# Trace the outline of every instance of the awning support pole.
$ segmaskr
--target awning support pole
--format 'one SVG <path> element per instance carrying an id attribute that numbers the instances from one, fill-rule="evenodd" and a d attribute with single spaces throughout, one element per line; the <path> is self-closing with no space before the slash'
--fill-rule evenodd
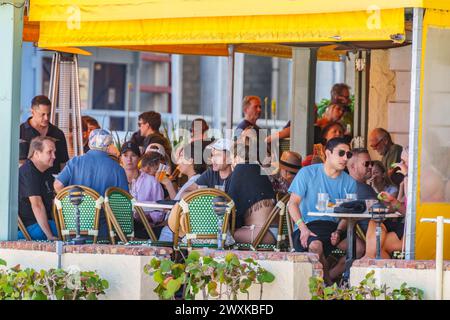
<path id="1" fill-rule="evenodd" d="M 316 88 L 317 48 L 293 48 L 292 73 L 292 95 L 291 118 L 291 129 L 290 150 L 298 152 L 304 157 L 312 152 L 314 140 L 314 123 L 315 119 L 314 108 Z"/>
<path id="2" fill-rule="evenodd" d="M 227 93 L 228 97 L 227 98 L 227 116 L 226 129 L 228 129 L 227 136 L 226 138 L 231 139 L 231 130 L 233 127 L 233 104 L 234 82 L 234 66 L 235 60 L 234 58 L 235 54 L 234 45 L 228 45 L 228 74 Z"/>
<path id="3" fill-rule="evenodd" d="M 409 130 L 409 153 L 408 174 L 409 180 L 408 184 L 407 197 L 408 201 L 406 215 L 406 237 L 405 258 L 408 260 L 415 260 L 415 255 L 416 211 L 418 201 L 417 197 L 418 183 L 418 162 L 419 148 L 418 144 L 419 138 L 420 95 L 421 86 L 422 52 L 423 15 L 425 9 L 419 8 L 414 8 L 413 23 L 412 56 L 411 81 L 410 121 Z"/>

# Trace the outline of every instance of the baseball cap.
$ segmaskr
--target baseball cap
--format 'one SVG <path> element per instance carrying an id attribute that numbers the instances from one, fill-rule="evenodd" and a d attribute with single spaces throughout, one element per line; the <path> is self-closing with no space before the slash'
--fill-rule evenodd
<path id="1" fill-rule="evenodd" d="M 222 139 L 218 139 L 209 145 L 208 148 L 210 148 L 221 151 L 231 151 L 231 148 L 232 144 L 230 140 L 221 138 Z"/>
<path id="2" fill-rule="evenodd" d="M 120 153 L 121 155 L 127 152 L 127 151 L 131 151 L 137 155 L 139 158 L 140 154 L 140 151 L 139 146 L 134 143 L 130 141 L 126 141 L 121 147 Z"/>
<path id="3" fill-rule="evenodd" d="M 106 150 L 110 144 L 112 144 L 113 140 L 112 136 L 107 130 L 103 129 L 95 129 L 90 133 L 89 138 L 89 148 L 95 150 L 99 150 L 106 151 Z"/>

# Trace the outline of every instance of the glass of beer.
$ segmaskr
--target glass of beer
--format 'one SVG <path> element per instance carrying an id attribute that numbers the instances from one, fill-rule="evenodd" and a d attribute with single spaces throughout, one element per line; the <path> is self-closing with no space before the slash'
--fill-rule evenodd
<path id="1" fill-rule="evenodd" d="M 163 164 L 160 164 L 158 170 L 157 175 L 156 173 L 157 180 L 158 182 L 162 182 L 162 181 L 166 175 L 167 166 Z"/>

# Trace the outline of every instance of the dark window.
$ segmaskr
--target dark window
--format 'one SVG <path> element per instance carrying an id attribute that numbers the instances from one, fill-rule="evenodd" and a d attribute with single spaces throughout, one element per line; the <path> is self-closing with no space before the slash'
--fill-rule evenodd
<path id="1" fill-rule="evenodd" d="M 94 79 L 93 102 L 93 109 L 108 110 L 125 110 L 125 88 L 126 66 L 125 64 L 99 63 L 94 63 Z"/>

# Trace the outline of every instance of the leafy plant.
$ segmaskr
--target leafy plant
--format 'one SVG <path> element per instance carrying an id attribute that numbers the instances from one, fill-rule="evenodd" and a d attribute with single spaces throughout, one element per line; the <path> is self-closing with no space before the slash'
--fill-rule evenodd
<path id="1" fill-rule="evenodd" d="M 223 260 L 217 260 L 209 256 L 203 256 L 202 258 L 198 252 L 192 251 L 188 256 L 183 263 L 175 263 L 167 259 L 160 260 L 155 258 L 143 269 L 146 273 L 152 275 L 154 280 L 158 285 L 154 290 L 161 299 L 173 299 L 178 291 L 183 287 L 183 291 L 182 298 L 193 301 L 200 292 L 205 300 L 211 297 L 220 299 L 225 294 L 227 298 L 236 300 L 239 292 L 246 294 L 249 299 L 249 288 L 255 283 L 260 285 L 260 299 L 262 298 L 263 288 L 263 284 L 273 282 L 275 278 L 273 274 L 263 268 L 256 262 L 252 259 L 245 259 L 243 264 L 234 253 L 228 253 Z"/>
<path id="2" fill-rule="evenodd" d="M 6 268 L 6 262 L 0 259 L 0 266 L 4 266 L 0 270 L 0 300 L 97 300 L 98 296 L 104 294 L 109 285 L 107 281 L 99 277 L 95 272 L 87 271 L 83 271 L 74 273 L 61 269 L 42 270 L 38 272 L 31 268 L 27 268 L 23 270 L 18 265 L 10 269 Z"/>
<path id="3" fill-rule="evenodd" d="M 125 139 L 120 139 L 120 137 L 117 131 L 111 131 L 113 138 L 113 143 L 117 150 L 121 150 L 121 146 L 122 146 L 124 142 L 128 141 L 128 139 L 129 131 L 126 132 L 124 138 Z"/>
<path id="4" fill-rule="evenodd" d="M 377 286 L 375 281 L 374 274 L 375 273 L 372 269 L 359 284 L 358 286 L 346 287 L 345 286 L 341 287 L 335 283 L 331 286 L 325 286 L 324 281 L 321 277 L 311 277 L 309 281 L 309 289 L 312 296 L 312 300 L 375 300 L 379 299 L 390 300 L 423 300 L 423 291 L 417 288 L 411 287 L 407 287 L 407 283 L 403 283 L 400 288 L 389 291 L 387 286 L 385 284 L 380 287 Z"/>
<path id="5" fill-rule="evenodd" d="M 175 150 L 178 145 L 184 140 L 184 136 L 176 136 L 179 132 L 179 130 L 173 119 L 171 119 L 171 131 L 169 134 L 168 124 L 165 122 L 162 123 L 163 131 L 163 136 L 169 140 L 172 146 L 172 150 Z"/>

